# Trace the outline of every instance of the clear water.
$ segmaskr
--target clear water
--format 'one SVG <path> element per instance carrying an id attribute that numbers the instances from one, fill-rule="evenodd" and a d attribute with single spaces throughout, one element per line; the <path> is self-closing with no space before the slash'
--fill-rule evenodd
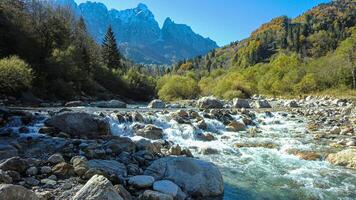
<path id="1" fill-rule="evenodd" d="M 288 153 L 288 149 L 309 150 L 322 150 L 328 148 L 321 144 L 317 144 L 306 131 L 306 119 L 285 117 L 280 113 L 273 113 L 273 117 L 267 117 L 264 113 L 258 114 L 255 122 L 260 133 L 251 134 L 246 131 L 236 132 L 227 132 L 223 124 L 217 120 L 205 119 L 208 126 L 208 132 L 212 133 L 218 140 L 207 142 L 194 139 L 194 135 L 199 132 L 206 132 L 196 128 L 192 125 L 180 124 L 170 119 L 169 114 L 158 114 L 148 115 L 140 111 L 145 117 L 146 122 L 161 127 L 164 131 L 166 139 L 173 141 L 181 146 L 190 148 L 195 156 L 214 163 L 219 167 L 223 175 L 225 184 L 224 200 L 276 200 L 281 199 L 310 200 L 319 199 L 332 200 L 336 199 L 351 200 L 356 199 L 356 171 L 332 165 L 325 161 L 306 161 Z M 118 123 L 115 112 L 107 116 L 114 134 L 130 137 L 134 140 L 141 138 L 133 135 L 132 128 L 135 123 Z M 250 147 L 235 148 L 235 143 L 242 144 L 273 144 L 276 148 Z M 202 155 L 199 150 L 206 147 L 210 147 L 218 150 L 218 154 L 212 155 Z M 37 134 L 38 128 L 43 125 L 43 119 L 30 126 L 32 134 Z M 78 108 L 84 110 L 96 113 L 105 112 L 109 113 L 113 110 Z M 16 129 L 17 125 L 15 121 L 10 127 Z M 235 115 L 235 119 L 240 120 L 241 116 Z"/>

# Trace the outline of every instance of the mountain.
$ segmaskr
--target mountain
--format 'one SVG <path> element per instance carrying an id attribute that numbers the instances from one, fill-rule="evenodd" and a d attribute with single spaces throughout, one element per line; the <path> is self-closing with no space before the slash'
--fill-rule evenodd
<path id="1" fill-rule="evenodd" d="M 86 23 L 88 30 L 97 42 L 101 43 L 109 25 L 111 25 L 118 41 L 120 49 L 125 56 L 139 63 L 150 64 L 170 64 L 182 60 L 205 54 L 211 50 L 218 47 L 215 41 L 205 38 L 194 32 L 189 26 L 182 24 L 177 24 L 169 18 L 166 19 L 161 30 L 153 14 L 145 4 L 140 3 L 136 8 L 119 11 L 114 9 L 108 10 L 104 4 L 95 2 L 88 2 L 78 5 L 72 0 L 56 0 L 55 4 L 71 8 L 78 17 L 82 16 Z"/>

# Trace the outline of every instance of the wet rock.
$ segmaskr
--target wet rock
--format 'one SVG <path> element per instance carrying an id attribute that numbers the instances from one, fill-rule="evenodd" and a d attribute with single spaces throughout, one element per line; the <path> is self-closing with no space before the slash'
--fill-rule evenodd
<path id="1" fill-rule="evenodd" d="M 138 175 L 140 176 L 135 176 L 131 177 L 128 181 L 128 183 L 136 188 L 142 189 L 143 188 L 148 188 L 152 186 L 155 180 L 152 176 L 142 175 Z"/>
<path id="2" fill-rule="evenodd" d="M 83 106 L 87 106 L 87 104 L 82 101 L 71 101 L 69 102 L 68 102 L 63 106 L 68 107 L 76 107 Z"/>
<path id="3" fill-rule="evenodd" d="M 38 196 L 33 192 L 29 190 L 22 186 L 17 185 L 5 184 L 0 184 L 0 199 L 7 200 L 40 200 Z"/>
<path id="4" fill-rule="evenodd" d="M 176 197 L 178 192 L 178 188 L 179 188 L 176 184 L 169 180 L 160 180 L 162 181 L 158 181 L 154 182 L 153 186 L 153 190 L 166 194 L 173 196 L 171 197 Z"/>
<path id="5" fill-rule="evenodd" d="M 186 157 L 167 157 L 156 160 L 145 171 L 145 175 L 153 176 L 157 180 L 171 180 L 179 186 L 186 192 L 194 197 L 202 197 L 217 196 L 222 195 L 224 190 L 224 186 L 222 176 L 218 168 L 214 164 L 204 161 Z"/>
<path id="6" fill-rule="evenodd" d="M 198 124 L 196 124 L 199 129 L 206 130 L 208 129 L 208 126 L 204 120 L 201 120 L 196 123 Z"/>
<path id="7" fill-rule="evenodd" d="M 354 169 L 356 169 L 356 149 L 346 149 L 334 154 L 329 154 L 327 158 L 328 161 L 333 164 L 343 166 Z"/>
<path id="8" fill-rule="evenodd" d="M 150 108 L 156 108 L 161 109 L 166 107 L 166 104 L 161 100 L 158 99 L 151 101 L 148 105 L 147 107 Z"/>
<path id="9" fill-rule="evenodd" d="M 72 200 L 123 200 L 123 198 L 122 198 L 114 187 L 109 180 L 102 176 L 98 175 L 94 175 L 75 195 Z"/>
<path id="10" fill-rule="evenodd" d="M 71 162 L 73 165 L 75 173 L 79 176 L 83 176 L 88 170 L 89 168 L 88 164 L 88 160 L 85 157 L 81 156 L 76 156 L 71 159 Z"/>
<path id="11" fill-rule="evenodd" d="M 245 130 L 246 126 L 244 123 L 237 121 L 233 121 L 231 122 L 230 122 L 226 128 L 227 132 L 228 131 L 234 132 L 241 131 Z"/>
<path id="12" fill-rule="evenodd" d="M 127 175 L 127 170 L 125 165 L 117 161 L 113 160 L 89 160 L 88 163 L 89 168 L 92 169 L 98 169 L 107 173 L 110 174 L 114 175 L 118 177 L 126 177 Z"/>
<path id="13" fill-rule="evenodd" d="M 29 176 L 33 176 L 38 174 L 38 170 L 37 167 L 31 167 L 26 170 L 26 174 Z"/>
<path id="14" fill-rule="evenodd" d="M 116 185 L 114 186 L 115 188 L 118 192 L 121 197 L 125 200 L 133 200 L 133 198 L 129 192 L 121 185 Z"/>
<path id="15" fill-rule="evenodd" d="M 63 163 L 60 163 L 56 165 L 52 168 L 52 172 L 56 175 L 60 177 L 69 177 L 74 175 L 75 174 L 73 166 L 65 162 L 61 162 Z"/>
<path id="16" fill-rule="evenodd" d="M 50 174 L 52 171 L 51 167 L 47 166 L 43 166 L 43 168 L 42 166 L 40 170 L 41 174 Z"/>
<path id="17" fill-rule="evenodd" d="M 218 150 L 211 147 L 203 147 L 200 149 L 200 153 L 204 154 L 202 155 L 207 155 L 218 154 L 219 151 Z"/>
<path id="18" fill-rule="evenodd" d="M 295 108 L 299 107 L 299 104 L 294 100 L 289 100 L 291 101 L 287 101 L 284 105 L 286 107 Z"/>
<path id="19" fill-rule="evenodd" d="M 145 120 L 142 114 L 141 114 L 137 112 L 133 112 L 132 115 L 132 116 L 133 121 L 140 122 L 144 122 Z"/>
<path id="20" fill-rule="evenodd" d="M 65 162 L 65 161 L 62 155 L 57 153 L 58 154 L 54 154 L 52 155 L 48 158 L 48 162 L 55 165 L 56 164 L 63 162 Z"/>
<path id="21" fill-rule="evenodd" d="M 155 140 L 162 139 L 163 137 L 163 131 L 162 129 L 157 127 L 153 125 L 148 124 L 142 129 L 140 129 L 136 131 L 136 135 L 144 137 L 150 139 Z"/>
<path id="22" fill-rule="evenodd" d="M 8 175 L 5 171 L 1 170 L 0 171 L 0 183 L 11 184 L 13 181 L 12 177 Z"/>
<path id="23" fill-rule="evenodd" d="M 256 108 L 271 108 L 271 106 L 267 100 L 260 100 L 256 101 Z"/>
<path id="24" fill-rule="evenodd" d="M 169 152 L 168 150 L 169 155 L 178 155 L 176 156 L 181 155 L 181 150 L 182 152 L 181 146 L 180 148 L 179 144 L 174 144 L 176 145 L 172 145 L 169 150 Z"/>
<path id="25" fill-rule="evenodd" d="M 233 100 L 233 108 L 250 108 L 250 105 L 248 100 L 246 99 L 236 98 L 234 99 Z"/>
<path id="26" fill-rule="evenodd" d="M 113 152 L 111 153 L 119 154 L 123 151 L 130 152 L 135 152 L 136 148 L 136 144 L 129 138 L 125 137 L 115 137 L 115 138 L 110 140 L 103 145 L 105 149 L 109 149 Z"/>
<path id="27" fill-rule="evenodd" d="M 102 117 L 97 116 L 97 115 L 80 112 L 65 112 L 56 115 L 51 118 L 45 122 L 46 125 L 57 128 L 57 129 L 68 134 L 72 137 L 83 138 L 96 138 L 102 136 L 106 136 L 110 135 L 110 127 L 108 122 Z"/>
<path id="28" fill-rule="evenodd" d="M 6 171 L 10 170 L 20 172 L 18 173 L 23 173 L 28 168 L 28 164 L 25 159 L 23 159 L 19 157 L 13 157 L 8 159 L 7 159 L 1 163 L 0 164 L 0 169 Z"/>
<path id="29" fill-rule="evenodd" d="M 59 132 L 53 127 L 49 127 L 45 126 L 46 127 L 41 127 L 38 132 L 41 134 L 55 135 L 55 134 Z"/>
<path id="30" fill-rule="evenodd" d="M 302 151 L 296 150 L 292 149 L 294 150 L 289 150 L 290 153 L 300 158 L 300 159 L 307 160 L 321 160 L 322 156 L 319 154 L 315 152 L 309 151 Z"/>
<path id="31" fill-rule="evenodd" d="M 139 200 L 173 200 L 173 197 L 170 195 L 165 194 L 160 192 L 150 190 L 146 190 L 139 198 Z"/>
<path id="32" fill-rule="evenodd" d="M 126 103 L 123 102 L 118 100 L 111 100 L 109 101 L 104 101 L 94 102 L 90 104 L 92 106 L 102 108 L 125 108 L 127 107 Z"/>
<path id="33" fill-rule="evenodd" d="M 200 133 L 198 134 L 197 135 L 197 139 L 203 140 L 204 141 L 211 141 L 216 140 L 215 136 L 210 133 Z"/>
<path id="34" fill-rule="evenodd" d="M 204 97 L 200 98 L 197 102 L 197 106 L 200 108 L 205 109 L 211 109 L 215 108 L 219 109 L 223 108 L 223 103 L 218 99 L 214 97 Z"/>

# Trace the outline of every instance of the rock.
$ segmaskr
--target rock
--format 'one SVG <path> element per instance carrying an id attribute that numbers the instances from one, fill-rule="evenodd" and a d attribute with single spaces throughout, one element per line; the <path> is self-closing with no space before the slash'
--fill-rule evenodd
<path id="1" fill-rule="evenodd" d="M 200 153 L 204 154 L 202 155 L 207 155 L 218 154 L 219 151 L 218 150 L 211 147 L 203 147 L 200 149 Z"/>
<path id="2" fill-rule="evenodd" d="M 133 111 L 132 116 L 133 121 L 140 122 L 144 122 L 145 120 L 143 116 L 143 115 L 138 112 L 134 112 Z"/>
<path id="3" fill-rule="evenodd" d="M 143 188 L 148 188 L 152 186 L 155 180 L 152 176 L 144 175 L 137 175 L 139 176 L 134 176 L 129 179 L 128 182 L 128 183 L 136 188 L 142 189 Z"/>
<path id="4" fill-rule="evenodd" d="M 170 195 L 174 197 L 176 197 L 178 192 L 179 187 L 176 184 L 169 180 L 160 180 L 162 181 L 158 181 L 154 182 L 153 186 L 153 190 L 166 194 Z"/>
<path id="5" fill-rule="evenodd" d="M 0 144 L 0 160 L 7 159 L 12 157 L 16 157 L 18 155 L 18 151 L 14 146 L 7 144 Z"/>
<path id="6" fill-rule="evenodd" d="M 81 138 L 96 138 L 102 136 L 106 136 L 110 135 L 110 126 L 108 122 L 102 117 L 92 114 L 81 112 L 66 112 L 55 115 L 44 123 L 47 124 L 45 125 L 57 128 L 57 129 L 68 134 L 72 137 Z"/>
<path id="7" fill-rule="evenodd" d="M 246 127 L 246 125 L 242 122 L 237 121 L 233 121 L 229 123 L 226 128 L 227 131 L 235 132 L 240 131 L 244 131 Z"/>
<path id="8" fill-rule="evenodd" d="M 5 184 L 1 184 L 0 187 L 0 199 L 5 200 L 40 200 L 38 196 L 33 192 L 29 190 L 22 186 L 17 185 Z"/>
<path id="9" fill-rule="evenodd" d="M 26 174 L 29 176 L 34 176 L 38 174 L 38 170 L 37 167 L 31 167 L 26 170 Z"/>
<path id="10" fill-rule="evenodd" d="M 32 177 L 28 177 L 30 178 L 26 178 L 24 179 L 26 184 L 30 186 L 35 186 L 40 185 L 38 184 L 41 182 L 36 179 Z"/>
<path id="11" fill-rule="evenodd" d="M 36 195 L 42 200 L 50 200 L 54 199 L 54 195 L 50 192 L 48 191 L 44 191 L 42 192 L 36 192 Z"/>
<path id="12" fill-rule="evenodd" d="M 56 164 L 63 162 L 65 162 L 65 161 L 62 155 L 57 153 L 58 154 L 54 154 L 48 158 L 48 162 L 55 165 Z"/>
<path id="13" fill-rule="evenodd" d="M 140 129 L 136 131 L 136 135 L 144 137 L 150 139 L 155 140 L 162 139 L 163 137 L 163 131 L 162 129 L 157 127 L 153 125 L 148 124 L 142 129 Z"/>
<path id="14" fill-rule="evenodd" d="M 68 102 L 63 106 L 68 107 L 73 107 L 86 106 L 87 104 L 81 101 L 72 101 Z"/>
<path id="15" fill-rule="evenodd" d="M 114 186 L 115 188 L 118 192 L 121 197 L 125 200 L 133 200 L 133 198 L 129 192 L 121 185 L 116 185 Z"/>
<path id="16" fill-rule="evenodd" d="M 41 174 L 50 174 L 52 171 L 51 167 L 47 166 L 43 166 L 43 168 L 42 166 L 40 170 Z"/>
<path id="17" fill-rule="evenodd" d="M 93 169 L 89 169 L 88 172 L 87 170 L 83 176 L 84 179 L 89 179 L 93 177 L 95 175 L 101 175 L 106 177 L 110 176 L 108 174 L 103 171 L 99 169 L 91 168 Z"/>
<path id="18" fill-rule="evenodd" d="M 111 100 L 109 101 L 102 101 L 91 103 L 91 106 L 93 106 L 101 108 L 125 108 L 127 107 L 126 103 L 123 102 L 118 100 Z"/>
<path id="19" fill-rule="evenodd" d="M 13 181 L 12 177 L 8 175 L 5 171 L 1 170 L 0 171 L 0 183 L 11 184 Z"/>
<path id="20" fill-rule="evenodd" d="M 215 108 L 219 109 L 223 108 L 223 103 L 221 101 L 214 97 L 204 97 L 200 98 L 197 102 L 197 106 L 200 108 L 205 109 L 210 109 Z"/>
<path id="21" fill-rule="evenodd" d="M 136 145 L 139 151 L 140 150 L 146 150 L 152 154 L 154 155 L 161 154 L 162 144 L 160 142 L 156 141 L 153 142 L 147 139 L 141 139 L 137 141 L 136 140 Z"/>
<path id="22" fill-rule="evenodd" d="M 72 200 L 123 200 L 123 198 L 119 195 L 117 191 L 108 179 L 107 179 L 103 176 L 98 175 L 94 175 L 75 195 Z"/>
<path id="23" fill-rule="evenodd" d="M 208 126 L 204 120 L 201 120 L 196 123 L 198 124 L 196 124 L 199 129 L 206 130 L 208 129 Z"/>
<path id="24" fill-rule="evenodd" d="M 7 159 L 1 163 L 0 164 L 0 169 L 6 171 L 10 170 L 20 172 L 18 173 L 23 173 L 28 167 L 28 162 L 27 164 L 26 160 L 22 159 L 19 157 L 14 157 Z"/>
<path id="25" fill-rule="evenodd" d="M 170 156 L 171 155 L 177 155 L 177 156 L 181 155 L 181 150 L 182 152 L 181 146 L 180 148 L 179 144 L 174 144 L 176 145 L 172 145 L 168 152 Z"/>
<path id="26" fill-rule="evenodd" d="M 260 100 L 256 101 L 256 108 L 271 108 L 271 106 L 267 100 Z"/>
<path id="27" fill-rule="evenodd" d="M 50 179 L 43 179 L 39 182 L 42 182 L 40 183 L 46 186 L 53 187 L 57 185 L 57 181 Z"/>
<path id="28" fill-rule="evenodd" d="M 356 149 L 346 149 L 334 154 L 330 154 L 327 156 L 327 160 L 331 163 L 336 165 L 345 166 L 352 169 L 356 169 Z"/>
<path id="29" fill-rule="evenodd" d="M 156 108 L 161 109 L 166 107 L 166 104 L 161 100 L 158 99 L 151 101 L 148 105 L 147 107 L 150 108 Z"/>
<path id="30" fill-rule="evenodd" d="M 53 173 L 58 176 L 63 177 L 69 177 L 75 175 L 73 166 L 65 162 L 61 162 L 63 163 L 60 163 L 56 165 L 52 168 Z"/>
<path id="31" fill-rule="evenodd" d="M 19 172 L 15 171 L 6 171 L 6 174 L 10 176 L 12 179 L 12 180 L 17 182 L 21 180 L 21 174 Z"/>
<path id="32" fill-rule="evenodd" d="M 233 107 L 236 108 L 250 108 L 250 106 L 249 101 L 245 99 L 244 99 L 237 98 L 233 99 Z"/>
<path id="33" fill-rule="evenodd" d="M 91 160 L 87 162 L 90 169 L 98 169 L 110 174 L 116 175 L 118 177 L 126 177 L 127 175 L 127 170 L 125 165 L 117 161 L 113 160 Z"/>
<path id="34" fill-rule="evenodd" d="M 187 157 L 165 157 L 159 159 L 155 161 L 146 169 L 144 174 L 152 176 L 157 180 L 171 180 L 183 189 L 183 191 L 194 197 L 202 197 L 219 196 L 223 194 L 224 189 L 224 185 L 222 176 L 218 168 L 213 164 L 208 162 Z"/>
<path id="35" fill-rule="evenodd" d="M 201 140 L 206 141 L 211 141 L 216 140 L 215 136 L 210 133 L 198 133 L 196 137 Z"/>
<path id="36" fill-rule="evenodd" d="M 103 145 L 105 149 L 110 149 L 113 153 L 118 154 L 119 154 L 124 151 L 127 152 L 131 152 L 131 153 L 136 151 L 136 145 L 130 138 L 126 137 L 117 137 L 115 138 L 110 140 Z"/>
<path id="37" fill-rule="evenodd" d="M 294 100 L 289 100 L 291 101 L 287 101 L 284 105 L 286 107 L 295 108 L 299 107 L 299 104 Z"/>
<path id="38" fill-rule="evenodd" d="M 139 200 L 174 200 L 172 196 L 165 194 L 155 191 L 150 190 L 146 190 L 139 198 Z"/>
<path id="39" fill-rule="evenodd" d="M 75 173 L 79 176 L 83 176 L 88 170 L 89 168 L 88 164 L 88 160 L 85 157 L 81 156 L 76 156 L 78 157 L 73 157 L 71 160 L 71 162 L 73 165 Z"/>
<path id="40" fill-rule="evenodd" d="M 46 127 L 41 127 L 38 132 L 41 134 L 55 135 L 58 131 L 53 127 L 48 127 L 44 126 Z"/>
<path id="41" fill-rule="evenodd" d="M 340 134 L 341 133 L 341 129 L 337 126 L 335 126 L 328 132 L 331 134 Z"/>

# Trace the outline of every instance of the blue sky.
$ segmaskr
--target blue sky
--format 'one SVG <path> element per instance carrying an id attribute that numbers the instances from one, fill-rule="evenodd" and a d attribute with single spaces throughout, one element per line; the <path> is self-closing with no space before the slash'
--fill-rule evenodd
<path id="1" fill-rule="evenodd" d="M 119 10 L 136 7 L 138 3 L 145 3 L 153 13 L 157 21 L 162 25 L 166 17 L 170 17 L 177 23 L 183 23 L 191 26 L 194 31 L 205 37 L 209 37 L 218 43 L 219 46 L 229 44 L 230 42 L 243 39 L 249 36 L 251 32 L 257 28 L 262 24 L 267 22 L 276 16 L 286 15 L 290 17 L 295 17 L 301 14 L 307 10 L 321 3 L 329 2 L 331 0 L 90 0 L 104 3 L 109 9 L 114 8 Z M 76 0 L 77 3 L 85 2 L 88 0 Z"/>

